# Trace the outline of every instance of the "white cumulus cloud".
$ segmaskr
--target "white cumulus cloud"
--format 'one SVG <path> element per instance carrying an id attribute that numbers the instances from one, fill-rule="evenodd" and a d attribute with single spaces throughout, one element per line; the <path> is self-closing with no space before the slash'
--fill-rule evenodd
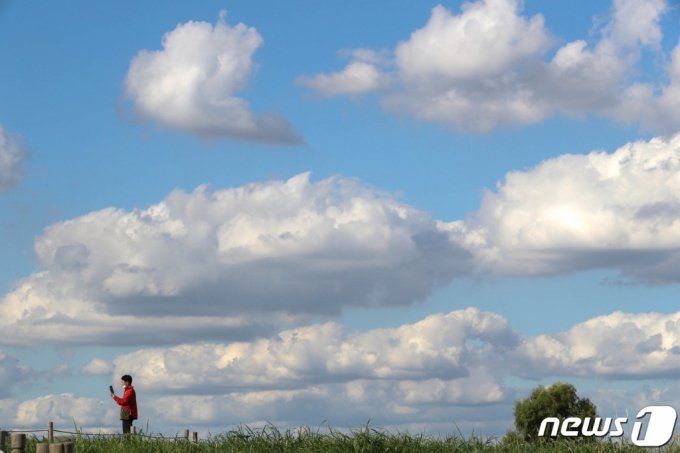
<path id="1" fill-rule="evenodd" d="M 253 54 L 264 42 L 262 36 L 253 28 L 240 23 L 233 27 L 227 24 L 222 13 L 214 26 L 206 22 L 190 21 L 165 34 L 162 42 L 163 50 L 154 51 L 142 50 L 132 60 L 125 81 L 125 95 L 134 102 L 134 110 L 141 119 L 154 121 L 160 127 L 186 131 L 205 139 L 225 138 L 250 142 L 292 145 L 302 144 L 303 140 L 287 120 L 277 113 L 257 113 L 251 112 L 248 101 L 235 95 L 246 88 L 250 77 L 256 69 L 252 59 Z"/>
<path id="2" fill-rule="evenodd" d="M 229 427 L 242 423 L 252 426 L 262 425 L 266 421 L 282 427 L 318 426 L 325 422 L 339 421 L 338 427 L 360 427 L 370 421 L 372 426 L 396 426 L 420 423 L 422 427 L 443 422 L 445 432 L 454 432 L 456 425 L 469 426 L 474 423 L 495 422 L 501 419 L 504 431 L 508 423 L 512 393 L 495 383 L 490 383 L 488 376 L 476 374 L 469 378 L 453 381 L 430 380 L 424 381 L 357 380 L 349 383 L 315 385 L 296 390 L 279 390 L 234 392 L 221 395 L 164 396 L 148 402 L 152 420 L 170 425 L 181 426 L 187 423 L 187 417 L 194 423 L 202 426 Z"/>
<path id="3" fill-rule="evenodd" d="M 335 177 L 312 183 L 307 172 L 287 180 L 255 183 L 236 188 L 212 191 L 203 186 L 190 193 L 176 189 L 158 204 L 131 211 L 109 208 L 49 226 L 35 241 L 35 253 L 43 269 L 21 280 L 0 301 L 0 341 L 14 345 L 28 345 L 49 340 L 61 344 L 127 344 L 165 345 L 197 341 L 243 341 L 271 334 L 275 328 L 290 325 L 315 315 L 335 316 L 347 307 L 405 306 L 428 297 L 433 290 L 457 278 L 486 273 L 519 276 L 562 274 L 597 269 L 617 269 L 624 280 L 656 285 L 680 282 L 680 134 L 670 137 L 629 143 L 612 153 L 567 154 L 549 159 L 530 169 L 508 173 L 495 191 L 484 192 L 480 208 L 463 220 L 445 222 L 350 178 Z"/>
<path id="4" fill-rule="evenodd" d="M 470 270 L 471 255 L 451 241 L 450 235 L 427 214 L 353 180 L 336 177 L 312 183 L 307 172 L 285 181 L 274 181 L 212 192 L 202 186 L 190 194 L 177 189 L 160 203 L 143 210 L 126 211 L 109 208 L 47 227 L 44 234 L 36 239 L 35 252 L 45 270 L 28 276 L 0 301 L 0 339 L 11 344 L 51 341 L 82 343 L 120 343 L 123 336 L 129 344 L 179 342 L 194 335 L 207 339 L 262 334 L 267 326 L 278 325 L 297 316 L 339 314 L 345 306 L 402 306 L 427 297 L 433 289 Z"/>
<path id="5" fill-rule="evenodd" d="M 659 87 L 651 83 L 635 83 L 628 87 L 623 94 L 620 105 L 610 110 L 610 114 L 621 121 L 628 123 L 640 120 L 642 127 L 649 130 L 676 131 L 680 129 L 680 44 L 678 44 L 671 54 L 671 58 L 666 67 L 666 71 L 669 82 L 665 85 Z"/>
<path id="6" fill-rule="evenodd" d="M 588 320 L 562 332 L 526 337 L 512 330 L 506 318 L 497 314 L 469 308 L 448 313 L 432 315 L 418 322 L 393 328 L 351 333 L 332 323 L 287 330 L 270 339 L 244 343 L 218 344 L 188 344 L 166 349 L 145 349 L 117 357 L 115 376 L 127 371 L 134 376 L 138 392 L 148 395 L 171 394 L 144 401 L 153 422 L 169 426 L 182 426 L 188 414 L 192 421 L 207 426 L 223 427 L 233 423 L 259 424 L 267 420 L 286 427 L 337 419 L 355 426 L 370 420 L 382 426 L 430 426 L 445 414 L 468 423 L 488 424 L 510 419 L 512 400 L 519 391 L 503 384 L 509 376 L 532 380 L 576 377 L 602 381 L 614 379 L 639 380 L 676 378 L 680 373 L 680 313 L 613 313 Z M 678 393 L 671 389 L 648 389 L 641 393 L 637 391 L 599 390 L 592 395 L 602 414 L 611 415 L 615 412 L 671 397 L 676 401 Z M 305 408 L 304 415 L 299 416 L 299 408 Z"/>
<path id="7" fill-rule="evenodd" d="M 668 378 L 677 379 L 680 373 L 680 312 L 671 314 L 649 313 L 634 314 L 618 312 L 608 315 L 600 316 L 574 326 L 566 332 L 542 335 L 528 339 L 518 348 L 517 357 L 518 372 L 526 377 L 535 378 L 550 376 L 575 376 L 593 378 L 620 379 L 657 379 Z"/>
<path id="8" fill-rule="evenodd" d="M 441 5 L 435 7 L 427 24 L 422 28 L 412 33 L 408 40 L 399 44 L 394 51 L 397 66 L 406 80 L 416 82 L 427 77 L 466 80 L 470 80 L 481 77 L 503 75 L 527 57 L 541 53 L 549 47 L 552 41 L 544 27 L 544 19 L 540 14 L 528 19 L 519 15 L 519 2 L 511 0 L 488 0 L 463 4 L 461 15 L 452 15 L 450 11 Z"/>
<path id="9" fill-rule="evenodd" d="M 664 0 L 614 0 L 609 21 L 599 28 L 600 38 L 593 43 L 581 40 L 566 43 L 557 48 L 551 60 L 545 57 L 556 41 L 544 24 L 544 17 L 539 14 L 529 17 L 522 15 L 522 2 L 515 0 L 479 0 L 463 4 L 460 14 L 454 14 L 441 5 L 434 7 L 428 23 L 394 48 L 393 70 L 381 70 L 372 65 L 371 80 L 379 80 L 380 76 L 392 78 L 395 89 L 387 93 L 380 103 L 386 110 L 444 124 L 463 132 L 488 132 L 499 127 L 536 123 L 557 114 L 579 117 L 589 113 L 613 118 L 626 123 L 640 123 L 643 128 L 668 133 L 676 132 L 680 126 L 680 111 L 677 107 L 678 91 L 678 49 L 664 70 L 667 82 L 645 83 L 634 80 L 642 52 L 649 51 L 660 57 L 663 35 L 658 22 L 669 7 Z M 340 83 L 341 76 L 357 63 L 353 61 L 345 70 L 327 75 L 319 74 L 308 80 L 307 86 L 327 96 L 342 94 L 358 94 L 357 87 L 362 86 L 362 92 L 384 89 L 382 85 Z"/>
<path id="10" fill-rule="evenodd" d="M 489 191 L 484 194 L 480 209 L 464 222 L 447 224 L 461 233 L 461 239 L 473 252 L 480 268 L 507 275 L 532 275 L 566 273 L 597 268 L 619 269 L 623 275 L 652 284 L 680 282 L 677 263 L 680 257 L 680 134 L 667 139 L 661 138 L 629 143 L 610 154 L 603 151 L 594 151 L 586 155 L 567 154 L 546 160 L 530 170 L 509 172 L 494 192 Z"/>
<path id="11" fill-rule="evenodd" d="M 0 192 L 12 189 L 20 185 L 26 174 L 26 169 L 24 164 L 29 158 L 29 154 L 24 145 L 0 126 Z"/>
<path id="12" fill-rule="evenodd" d="M 149 424 L 150 431 L 171 435 L 185 428 L 214 434 L 231 429 L 242 422 L 253 428 L 270 422 L 279 428 L 316 427 L 333 420 L 339 421 L 336 428 L 359 428 L 370 421 L 370 425 L 396 429 L 412 428 L 417 432 L 435 426 L 443 432 L 455 432 L 457 428 L 496 427 L 497 432 L 504 432 L 509 422 L 511 393 L 488 380 L 488 376 L 476 374 L 468 378 L 456 381 L 429 380 L 424 382 L 404 381 L 354 381 L 348 384 L 324 384 L 296 390 L 245 391 L 213 395 L 163 396 L 149 398 L 138 393 L 139 425 Z M 74 420 L 79 428 L 90 433 L 120 431 L 118 407 L 111 399 L 104 400 L 80 397 L 75 394 L 47 395 L 21 402 L 14 399 L 0 399 L 0 426 L 15 428 L 45 428 L 45 421 L 54 421 L 55 429 L 72 430 Z"/>
<path id="13" fill-rule="evenodd" d="M 116 358 L 114 377 L 128 372 L 135 377 L 138 390 L 149 393 L 211 394 L 300 390 L 340 383 L 361 388 L 391 381 L 404 392 L 404 401 L 413 403 L 442 402 L 479 404 L 488 402 L 482 394 L 497 402 L 508 395 L 502 384 L 504 378 L 511 376 L 538 380 L 550 377 L 577 377 L 595 379 L 651 379 L 674 378 L 680 375 L 680 313 L 614 313 L 597 317 L 575 325 L 567 331 L 526 337 L 511 329 L 507 319 L 497 314 L 469 308 L 445 314 L 431 315 L 416 323 L 365 332 L 346 332 L 342 326 L 331 323 L 287 330 L 270 339 L 226 344 L 187 344 L 169 348 L 142 349 Z M 483 391 L 465 394 L 463 387 L 474 380 L 489 387 Z"/>
<path id="14" fill-rule="evenodd" d="M 114 379 L 124 373 L 133 374 L 142 421 L 148 419 L 152 428 L 168 432 L 189 427 L 219 431 L 243 422 L 255 427 L 269 421 L 280 427 L 316 426 L 325 421 L 357 427 L 371 420 L 371 425 L 455 432 L 455 424 L 503 433 L 510 424 L 513 400 L 527 390 L 507 386 L 509 376 L 530 380 L 582 378 L 603 382 L 614 379 L 639 380 L 676 378 L 680 373 L 680 313 L 612 313 L 582 322 L 563 332 L 526 337 L 512 330 L 505 316 L 470 308 L 445 314 L 435 314 L 413 324 L 361 332 L 349 332 L 333 322 L 288 330 L 264 340 L 218 344 L 196 343 L 167 348 L 143 349 L 115 358 Z M 14 427 L 43 427 L 46 419 L 68 427 L 73 416 L 80 426 L 117 427 L 117 407 L 112 402 L 66 394 L 44 396 L 22 402 L 0 398 L 0 423 Z M 668 404 L 680 400 L 678 388 L 647 388 L 643 390 L 600 390 L 590 394 L 600 413 L 607 416 L 664 401 Z"/>
<path id="15" fill-rule="evenodd" d="M 506 319 L 498 315 L 471 308 L 446 314 L 432 315 L 417 323 L 388 329 L 376 329 L 364 333 L 348 332 L 341 325 L 330 323 L 284 331 L 271 339 L 225 344 L 188 344 L 166 349 L 160 348 L 139 350 L 116 358 L 114 376 L 129 372 L 139 382 L 138 387 L 141 391 L 191 393 L 202 393 L 239 388 L 286 389 L 303 388 L 309 385 L 363 379 L 410 381 L 464 378 L 470 376 L 470 367 L 517 345 L 519 340 L 509 327 Z M 470 340 L 483 341 L 483 346 L 473 345 Z M 434 386 L 431 391 L 438 392 Z"/>
<path id="16" fill-rule="evenodd" d="M 52 421 L 56 429 L 73 431 L 75 422 L 78 427 L 85 427 L 94 428 L 95 434 L 98 428 L 110 427 L 119 419 L 119 407 L 112 401 L 104 401 L 94 398 L 83 398 L 70 393 L 55 395 L 46 395 L 20 402 L 10 399 L 0 400 L 0 424 L 12 428 L 45 428 L 47 421 Z M 113 426 L 120 426 L 119 421 Z"/>

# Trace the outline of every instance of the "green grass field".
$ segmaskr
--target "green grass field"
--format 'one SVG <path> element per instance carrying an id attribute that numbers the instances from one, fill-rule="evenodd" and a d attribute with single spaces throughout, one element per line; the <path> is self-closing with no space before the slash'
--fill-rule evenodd
<path id="1" fill-rule="evenodd" d="M 144 436 L 87 438 L 81 435 L 74 440 L 77 453 L 137 453 L 194 452 L 295 453 L 299 452 L 340 453 L 348 452 L 357 453 L 395 453 L 486 452 L 491 453 L 530 452 L 563 453 L 596 452 L 600 453 L 641 452 L 646 450 L 627 443 L 613 443 L 609 441 L 552 441 L 534 445 L 517 441 L 509 442 L 497 438 L 465 437 L 458 435 L 438 436 L 415 435 L 407 433 L 390 433 L 384 430 L 366 427 L 346 433 L 335 430 L 316 431 L 308 428 L 281 431 L 270 425 L 262 429 L 239 428 L 193 443 L 182 440 L 172 440 Z M 680 448 L 676 442 L 653 451 L 680 452 Z M 35 453 L 37 439 L 30 439 L 25 453 Z M 4 452 L 11 452 L 9 442 Z"/>

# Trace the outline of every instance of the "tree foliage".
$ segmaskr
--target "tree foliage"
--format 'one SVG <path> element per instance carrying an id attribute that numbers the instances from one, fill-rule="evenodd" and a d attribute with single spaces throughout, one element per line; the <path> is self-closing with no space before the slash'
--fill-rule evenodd
<path id="1" fill-rule="evenodd" d="M 538 439 L 538 432 L 542 421 L 548 417 L 557 417 L 561 422 L 567 417 L 576 417 L 583 419 L 587 417 L 596 418 L 596 406 L 587 398 L 579 398 L 575 388 L 572 384 L 558 382 L 548 387 L 544 387 L 540 385 L 533 390 L 530 396 L 522 401 L 516 400 L 514 409 L 515 427 L 522 438 L 526 441 L 530 442 Z"/>

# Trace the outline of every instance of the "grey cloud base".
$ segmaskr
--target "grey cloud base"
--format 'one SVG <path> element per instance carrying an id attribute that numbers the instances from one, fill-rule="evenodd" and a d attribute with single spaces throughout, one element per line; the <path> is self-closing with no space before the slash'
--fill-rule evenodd
<path id="1" fill-rule="evenodd" d="M 20 358 L 0 350 L 0 398 L 4 398 L 16 395 L 17 389 L 22 389 L 30 388 L 39 382 L 56 378 L 70 377 L 71 373 L 68 364 L 59 364 L 50 369 L 42 371 L 34 370 L 30 365 L 21 365 Z"/>

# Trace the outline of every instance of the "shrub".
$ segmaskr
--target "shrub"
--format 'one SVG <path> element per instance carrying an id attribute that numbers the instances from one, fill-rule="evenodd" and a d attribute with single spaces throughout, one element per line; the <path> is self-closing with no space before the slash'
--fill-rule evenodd
<path id="1" fill-rule="evenodd" d="M 587 417 L 596 418 L 596 406 L 587 398 L 578 397 L 574 385 L 559 382 L 547 387 L 539 386 L 534 389 L 529 397 L 522 401 L 516 400 L 514 409 L 515 427 L 522 438 L 528 442 L 537 441 L 541 421 L 548 417 L 556 417 L 561 421 L 569 417 L 576 417 L 583 419 Z"/>

